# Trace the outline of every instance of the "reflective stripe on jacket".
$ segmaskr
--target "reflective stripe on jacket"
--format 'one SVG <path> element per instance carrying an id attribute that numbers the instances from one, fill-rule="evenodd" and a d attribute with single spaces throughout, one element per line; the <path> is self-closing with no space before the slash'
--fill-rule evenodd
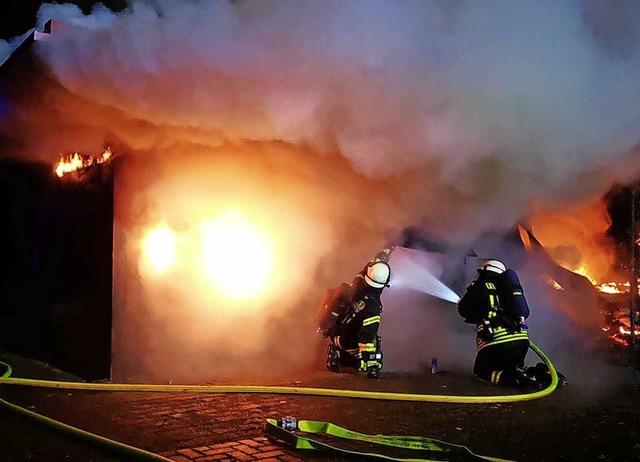
<path id="1" fill-rule="evenodd" d="M 493 330 L 492 340 L 482 339 L 480 335 L 477 336 L 476 341 L 477 351 L 491 345 L 495 345 L 520 340 L 528 340 L 528 330 L 508 324 L 510 323 L 498 314 L 501 310 L 500 305 L 500 301 L 497 289 L 494 283 L 485 281 L 484 285 L 488 293 L 489 308 L 487 317 Z M 479 333 L 484 329 L 483 320 L 476 325 L 477 332 Z"/>
<path id="2" fill-rule="evenodd" d="M 500 326 L 494 328 L 494 332 L 492 340 L 488 342 L 483 340 L 479 337 L 476 337 L 477 352 L 484 348 L 491 345 L 495 345 L 508 342 L 519 340 L 528 340 L 528 333 L 526 329 L 523 329 L 519 332 L 511 332 L 504 327 Z M 478 325 L 478 328 L 481 328 L 481 325 Z"/>

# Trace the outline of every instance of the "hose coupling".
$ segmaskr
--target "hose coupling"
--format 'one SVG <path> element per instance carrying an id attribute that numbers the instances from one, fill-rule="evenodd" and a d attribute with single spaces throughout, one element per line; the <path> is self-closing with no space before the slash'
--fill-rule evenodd
<path id="1" fill-rule="evenodd" d="M 298 429 L 298 426 L 296 418 L 292 417 L 283 417 L 280 422 L 280 427 L 286 430 L 290 431 L 294 431 Z"/>

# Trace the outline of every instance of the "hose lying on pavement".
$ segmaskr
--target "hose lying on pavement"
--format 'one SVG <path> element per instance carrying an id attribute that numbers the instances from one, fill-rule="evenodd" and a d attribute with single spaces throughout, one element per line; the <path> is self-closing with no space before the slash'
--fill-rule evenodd
<path id="1" fill-rule="evenodd" d="M 558 375 L 551 361 L 534 343 L 530 343 L 531 348 L 548 367 L 552 379 L 550 385 L 544 389 L 531 393 L 511 395 L 485 396 L 467 396 L 435 395 L 407 393 L 376 392 L 356 390 L 275 386 L 253 386 L 241 385 L 233 386 L 211 385 L 167 385 L 96 383 L 53 381 L 10 377 L 12 370 L 8 364 L 1 362 L 8 370 L 0 377 L 0 384 L 19 385 L 38 387 L 79 390 L 108 391 L 156 392 L 229 393 L 292 394 L 401 401 L 463 403 L 501 403 L 533 400 L 548 396 L 555 390 L 558 384 Z M 0 405 L 50 426 L 99 445 L 115 452 L 124 453 L 133 460 L 167 461 L 168 459 L 67 425 L 10 403 L 0 398 Z"/>
<path id="2" fill-rule="evenodd" d="M 134 384 L 96 383 L 52 381 L 18 378 L 0 378 L 0 384 L 24 385 L 38 387 L 79 390 L 108 391 L 157 392 L 224 393 L 291 394 L 340 397 L 400 401 L 454 403 L 501 403 L 533 400 L 548 396 L 555 390 L 558 384 L 558 375 L 553 365 L 547 357 L 535 344 L 531 343 L 531 348 L 547 366 L 551 374 L 552 380 L 547 388 L 535 392 L 512 395 L 472 396 L 434 395 L 410 393 L 377 392 L 357 390 L 351 390 L 281 386 L 223 385 L 168 385 Z"/>
<path id="3" fill-rule="evenodd" d="M 335 451 L 353 456 L 359 456 L 369 458 L 379 458 L 396 461 L 429 462 L 436 462 L 452 459 L 458 461 L 479 461 L 510 462 L 506 460 L 474 454 L 465 446 L 457 445 L 426 437 L 406 436 L 369 435 L 353 431 L 328 422 L 308 421 L 304 420 L 298 421 L 293 418 L 285 418 L 280 421 L 268 418 L 263 432 L 272 439 L 281 441 L 296 449 L 314 449 Z M 376 452 L 367 452 L 346 448 L 341 444 L 339 440 L 362 442 L 390 447 L 403 450 L 408 457 L 394 457 Z M 326 435 L 338 438 L 335 443 L 330 444 L 310 437 L 307 434 L 315 434 Z M 294 434 L 295 430 L 304 431 L 307 435 Z"/>
<path id="4" fill-rule="evenodd" d="M 100 436 L 63 423 L 9 402 L 0 397 L 0 406 L 37 422 L 46 426 L 62 432 L 75 438 L 98 446 L 114 454 L 119 455 L 128 460 L 155 462 L 170 462 L 170 460 L 159 455 Z M 0 365 L 4 365 L 7 369 L 1 377 L 2 382 L 9 383 L 5 380 L 16 380 L 9 378 L 12 372 L 11 366 L 1 361 Z"/>

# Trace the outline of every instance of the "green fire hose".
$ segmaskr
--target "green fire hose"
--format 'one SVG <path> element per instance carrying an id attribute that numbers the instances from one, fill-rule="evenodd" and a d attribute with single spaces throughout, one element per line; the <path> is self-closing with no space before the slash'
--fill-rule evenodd
<path id="1" fill-rule="evenodd" d="M 530 343 L 531 348 L 547 366 L 551 375 L 551 382 L 547 388 L 530 393 L 496 396 L 459 396 L 406 393 L 376 392 L 356 390 L 275 386 L 254 386 L 238 385 L 234 386 L 212 385 L 164 385 L 142 384 L 90 383 L 40 380 L 10 377 L 12 370 L 8 364 L 0 362 L 6 369 L 0 380 L 0 384 L 79 390 L 108 391 L 154 392 L 229 393 L 291 394 L 401 401 L 452 403 L 502 403 L 532 400 L 549 396 L 558 386 L 558 375 L 551 361 L 534 343 Z M 75 436 L 95 443 L 109 450 L 125 454 L 133 460 L 168 461 L 166 458 L 69 426 L 0 399 L 0 405 L 47 425 Z M 424 438 L 412 437 L 384 437 L 397 441 L 436 441 Z M 319 428 L 314 424 L 302 424 L 308 431 Z M 324 443 L 308 443 L 312 448 L 320 448 Z M 412 459 L 389 459 L 393 460 L 404 460 L 427 461 L 432 459 Z M 338 427 L 327 423 L 327 427 L 335 432 Z M 274 426 L 268 422 L 267 428 Z M 349 431 L 351 435 L 357 433 Z M 487 460 L 501 460 L 485 458 Z"/>
<path id="2" fill-rule="evenodd" d="M 265 432 L 270 438 L 282 441 L 297 449 L 307 449 L 330 450 L 355 456 L 360 456 L 397 461 L 435 462 L 451 460 L 462 461 L 479 461 L 510 462 L 503 459 L 477 455 L 472 452 L 465 446 L 457 445 L 426 437 L 370 435 L 357 432 L 326 422 L 301 420 L 297 421 L 293 418 L 285 418 L 280 421 L 268 418 L 265 427 Z M 385 455 L 378 452 L 366 452 L 344 447 L 339 440 L 346 440 L 350 442 L 363 442 L 372 445 L 379 445 L 404 450 L 404 456 L 395 456 Z M 339 438 L 331 444 L 312 438 L 307 434 L 326 435 Z M 307 435 L 295 434 L 295 430 L 304 431 Z"/>

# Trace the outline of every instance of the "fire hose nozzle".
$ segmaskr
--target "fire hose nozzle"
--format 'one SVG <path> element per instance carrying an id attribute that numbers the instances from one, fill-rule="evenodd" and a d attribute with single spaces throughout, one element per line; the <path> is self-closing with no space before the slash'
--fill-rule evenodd
<path id="1" fill-rule="evenodd" d="M 296 418 L 292 417 L 283 417 L 280 422 L 280 427 L 286 430 L 290 431 L 294 431 L 298 429 L 298 424 Z"/>

